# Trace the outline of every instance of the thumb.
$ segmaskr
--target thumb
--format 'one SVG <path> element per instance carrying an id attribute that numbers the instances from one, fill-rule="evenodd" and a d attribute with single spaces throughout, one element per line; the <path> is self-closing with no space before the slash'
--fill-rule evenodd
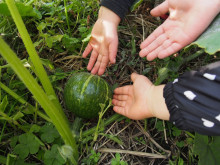
<path id="1" fill-rule="evenodd" d="M 132 73 L 131 76 L 131 77 L 132 82 L 136 82 L 135 81 L 140 75 L 136 73 Z"/>
<path id="2" fill-rule="evenodd" d="M 165 14 L 169 11 L 169 7 L 168 2 L 167 0 L 165 1 L 164 2 L 153 9 L 152 9 L 150 13 L 151 13 L 152 16 L 157 17 Z"/>

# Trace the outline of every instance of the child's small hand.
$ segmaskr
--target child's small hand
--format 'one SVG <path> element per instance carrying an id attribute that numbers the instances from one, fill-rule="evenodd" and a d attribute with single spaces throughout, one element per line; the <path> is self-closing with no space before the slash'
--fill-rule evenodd
<path id="1" fill-rule="evenodd" d="M 153 86 L 151 82 L 144 76 L 139 75 L 135 73 L 134 72 L 131 76 L 131 80 L 133 81 L 133 85 L 130 85 L 122 87 L 116 88 L 114 92 L 113 101 L 114 106 L 113 110 L 118 113 L 132 119 L 138 120 L 150 117 L 153 117 L 153 115 L 149 108 L 148 102 L 149 100 L 150 95 L 150 91 L 151 91 Z"/>
<path id="2" fill-rule="evenodd" d="M 94 26 L 91 34 L 92 36 L 86 48 L 83 53 L 83 58 L 87 57 L 90 52 L 92 52 L 90 58 L 87 68 L 92 74 L 96 74 L 101 75 L 104 73 L 106 68 L 110 61 L 112 64 L 115 63 L 116 56 L 118 47 L 118 40 L 117 27 L 120 21 L 120 17 L 110 10 L 104 7 L 101 7 L 99 13 L 99 17 Z"/>
<path id="3" fill-rule="evenodd" d="M 131 80 L 133 81 L 133 85 L 129 85 L 122 87 L 117 88 L 115 89 L 113 98 L 112 102 L 114 105 L 113 109 L 114 111 L 131 119 L 138 120 L 139 120 L 152 117 L 156 117 L 161 119 L 168 120 L 169 118 L 169 113 L 166 106 L 165 101 L 163 97 L 163 91 L 164 85 L 158 86 L 154 86 L 148 78 L 144 76 L 133 73 L 131 76 Z"/>

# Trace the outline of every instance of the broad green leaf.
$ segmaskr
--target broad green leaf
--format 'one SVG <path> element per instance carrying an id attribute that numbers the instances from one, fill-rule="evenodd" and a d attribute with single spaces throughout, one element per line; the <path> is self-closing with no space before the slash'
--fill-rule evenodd
<path id="1" fill-rule="evenodd" d="M 217 53 L 215 52 L 220 51 L 220 13 L 214 20 L 204 33 L 194 42 L 191 44 L 195 44 L 202 48 L 204 48 L 207 53 L 212 54 Z"/>
<path id="2" fill-rule="evenodd" d="M 42 16 L 39 11 L 38 11 L 31 6 L 27 6 L 23 3 L 21 3 L 17 2 L 16 5 L 20 14 L 22 15 L 20 16 L 35 17 L 40 19 Z M 0 3 L 0 15 L 10 16 L 11 15 L 8 8 L 6 3 Z"/>
<path id="3" fill-rule="evenodd" d="M 29 154 L 36 154 L 38 152 L 40 145 L 38 141 L 35 136 L 31 133 L 26 133 L 19 136 L 19 144 L 16 145 L 14 149 L 14 152 L 19 155 L 19 156 L 21 159 L 25 159 Z"/>
<path id="4" fill-rule="evenodd" d="M 61 137 L 59 135 L 59 134 L 52 123 L 47 123 L 41 128 L 40 133 L 41 131 L 41 138 L 44 142 L 51 143 L 55 140 L 55 138 Z"/>
<path id="5" fill-rule="evenodd" d="M 218 136 L 213 137 L 213 138 L 210 143 L 209 141 L 209 137 L 207 136 L 196 134 L 195 139 L 194 147 L 193 149 L 194 153 L 198 155 L 199 157 L 199 165 L 216 164 L 220 164 L 220 156 L 219 151 L 220 141 L 220 137 Z"/>
<path id="6" fill-rule="evenodd" d="M 66 163 L 66 161 L 61 155 L 58 148 L 60 147 L 56 144 L 54 144 L 51 149 L 51 150 L 46 151 L 44 155 L 44 164 L 47 165 L 61 165 Z"/>

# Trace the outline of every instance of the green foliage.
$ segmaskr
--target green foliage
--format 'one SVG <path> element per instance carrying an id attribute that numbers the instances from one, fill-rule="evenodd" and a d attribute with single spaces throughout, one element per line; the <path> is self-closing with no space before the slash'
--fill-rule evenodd
<path id="1" fill-rule="evenodd" d="M 219 148 L 220 144 L 220 137 L 218 136 L 210 137 L 202 135 L 196 134 L 194 143 L 194 147 L 193 149 L 194 153 L 198 155 L 199 157 L 199 165 L 216 164 L 220 164 Z"/>
<path id="2" fill-rule="evenodd" d="M 21 16 L 34 17 L 39 18 L 37 19 L 41 19 L 42 16 L 40 12 L 32 7 L 33 6 L 25 5 L 25 4 L 20 2 L 16 2 L 16 7 L 17 7 L 19 12 Z M 0 3 L 0 15 L 9 16 L 11 15 L 6 3 Z"/>
<path id="3" fill-rule="evenodd" d="M 34 135 L 30 133 L 28 133 L 20 135 L 18 139 L 19 143 L 19 144 L 16 145 L 14 149 L 14 152 L 19 155 L 20 158 L 24 159 L 30 154 L 36 154 L 38 152 L 40 145 L 39 141 L 37 139 L 35 135 L 34 137 Z"/>
<path id="4" fill-rule="evenodd" d="M 116 153 L 115 156 L 116 157 L 111 160 L 111 165 L 128 165 L 128 163 L 124 161 L 122 161 L 119 153 Z"/>
<path id="5" fill-rule="evenodd" d="M 220 41 L 219 43 L 220 35 L 220 26 L 219 28 L 220 20 L 220 14 L 219 14 L 212 23 L 202 35 L 194 42 L 191 44 L 195 44 L 202 48 L 204 48 L 207 53 L 212 54 L 217 53 L 215 52 L 220 51 Z"/>
<path id="6" fill-rule="evenodd" d="M 45 165 L 61 165 L 66 163 L 66 160 L 62 156 L 59 151 L 59 146 L 56 144 L 54 144 L 51 149 L 52 150 L 47 150 L 44 155 L 44 161 Z"/>
<path id="7" fill-rule="evenodd" d="M 133 11 L 139 7 L 143 1 L 144 0 L 136 0 L 132 6 L 130 10 Z"/>
<path id="8" fill-rule="evenodd" d="M 41 139 L 45 142 L 47 143 L 51 143 L 54 142 L 55 139 L 61 136 L 59 134 L 52 123 L 46 123 L 40 130 L 41 135 Z"/>
<path id="9" fill-rule="evenodd" d="M 88 158 L 83 159 L 82 161 L 82 165 L 96 165 L 98 162 L 100 158 L 101 154 L 102 153 L 97 152 L 97 153 L 93 150 L 91 150 L 91 152 Z"/>

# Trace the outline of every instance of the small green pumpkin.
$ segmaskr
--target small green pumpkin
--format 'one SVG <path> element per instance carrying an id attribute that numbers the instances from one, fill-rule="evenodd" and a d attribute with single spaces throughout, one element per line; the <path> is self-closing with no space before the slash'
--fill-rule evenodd
<path id="1" fill-rule="evenodd" d="M 64 89 L 64 101 L 67 109 L 71 111 L 78 117 L 84 118 L 86 119 L 90 119 L 98 116 L 98 114 L 101 109 L 100 104 L 105 104 L 105 107 L 107 107 L 110 98 L 112 98 L 112 92 L 107 82 L 99 76 L 84 72 L 79 72 L 81 73 L 75 73 L 67 82 Z"/>

